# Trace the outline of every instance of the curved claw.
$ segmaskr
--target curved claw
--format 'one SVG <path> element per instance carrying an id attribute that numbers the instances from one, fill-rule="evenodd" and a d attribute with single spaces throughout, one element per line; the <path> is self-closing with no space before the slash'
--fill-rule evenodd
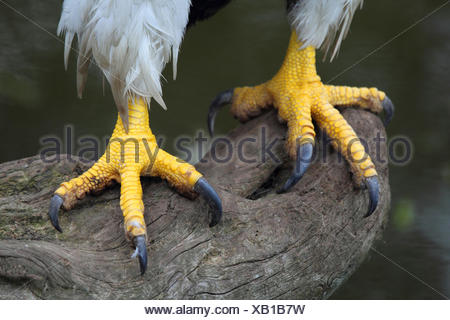
<path id="1" fill-rule="evenodd" d="M 234 93 L 234 89 L 229 89 L 217 95 L 216 97 L 211 104 L 209 108 L 208 115 L 208 129 L 211 137 L 212 136 L 214 135 L 214 129 L 215 119 L 218 112 L 222 107 L 232 102 L 233 95 Z"/>
<path id="2" fill-rule="evenodd" d="M 394 115 L 395 108 L 394 105 L 387 95 L 384 100 L 382 102 L 382 106 L 384 111 L 385 117 L 383 121 L 384 125 L 387 126 L 391 121 Z"/>
<path id="3" fill-rule="evenodd" d="M 369 207 L 368 211 L 364 217 L 369 217 L 376 209 L 378 205 L 379 199 L 379 185 L 378 178 L 377 176 L 373 176 L 366 179 L 366 185 L 368 189 L 369 193 Z"/>
<path id="4" fill-rule="evenodd" d="M 134 253 L 131 258 L 135 258 L 138 257 L 140 268 L 141 274 L 142 276 L 145 272 L 147 268 L 147 264 L 148 260 L 147 255 L 146 241 L 145 236 L 141 235 L 134 238 L 134 242 L 136 249 Z"/>
<path id="5" fill-rule="evenodd" d="M 302 177 L 308 168 L 311 162 L 313 153 L 313 143 L 307 143 L 297 146 L 297 154 L 296 165 L 292 174 L 281 189 L 278 190 L 277 193 L 283 193 L 287 191 L 299 181 Z"/>
<path id="6" fill-rule="evenodd" d="M 209 226 L 212 227 L 219 223 L 221 219 L 222 215 L 222 206 L 221 199 L 211 185 L 204 178 L 200 178 L 197 182 L 194 187 L 194 191 L 201 195 L 205 198 L 212 209 L 212 217 Z"/>
<path id="7" fill-rule="evenodd" d="M 52 224 L 55 228 L 55 229 L 61 233 L 63 232 L 59 224 L 58 215 L 58 213 L 63 203 L 63 198 L 58 195 L 54 195 L 51 200 L 49 212 L 48 214 Z"/>

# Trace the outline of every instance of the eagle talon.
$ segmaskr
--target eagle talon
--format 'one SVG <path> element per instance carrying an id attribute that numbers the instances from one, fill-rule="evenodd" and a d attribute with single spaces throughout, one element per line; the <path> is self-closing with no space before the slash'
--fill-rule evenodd
<path id="1" fill-rule="evenodd" d="M 233 103 L 232 102 L 233 95 L 234 93 L 234 89 L 229 89 L 217 95 L 216 97 L 211 104 L 209 108 L 208 117 L 208 128 L 211 138 L 214 134 L 214 130 L 215 120 L 217 114 L 225 105 Z"/>
<path id="2" fill-rule="evenodd" d="M 63 198 L 58 195 L 54 195 L 51 200 L 50 206 L 49 213 L 48 212 L 52 224 L 55 228 L 55 229 L 61 233 L 63 232 L 59 224 L 58 215 L 60 209 L 64 201 Z"/>
<path id="3" fill-rule="evenodd" d="M 219 223 L 221 219 L 222 215 L 222 204 L 220 198 L 217 193 L 211 185 L 204 178 L 200 178 L 196 183 L 194 187 L 194 191 L 198 193 L 204 197 L 207 201 L 212 210 L 212 215 L 211 220 L 209 226 L 212 227 Z"/>
<path id="4" fill-rule="evenodd" d="M 286 192 L 298 182 L 302 177 L 307 170 L 311 162 L 313 153 L 313 146 L 311 143 L 308 143 L 297 146 L 297 153 L 296 164 L 292 174 L 281 189 L 278 190 L 277 193 L 282 193 Z"/>
<path id="5" fill-rule="evenodd" d="M 139 261 L 140 268 L 141 274 L 142 275 L 144 274 L 147 268 L 147 264 L 148 260 L 147 255 L 146 241 L 145 236 L 140 235 L 134 238 L 133 242 L 134 242 L 136 249 L 134 253 L 131 258 L 133 259 L 137 257 Z"/>
<path id="6" fill-rule="evenodd" d="M 369 192 L 369 207 L 368 211 L 364 217 L 369 217 L 376 209 L 378 205 L 379 199 L 379 185 L 378 178 L 377 176 L 374 176 L 367 178 L 365 183 Z"/>
<path id="7" fill-rule="evenodd" d="M 383 122 L 385 126 L 389 125 L 394 115 L 395 108 L 394 105 L 387 95 L 383 101 L 382 100 L 382 105 L 384 112 L 385 116 Z"/>

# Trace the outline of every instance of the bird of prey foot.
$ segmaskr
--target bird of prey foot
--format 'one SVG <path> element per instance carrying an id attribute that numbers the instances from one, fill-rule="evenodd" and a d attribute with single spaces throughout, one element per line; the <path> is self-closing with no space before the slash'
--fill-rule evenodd
<path id="1" fill-rule="evenodd" d="M 105 154 L 87 171 L 78 177 L 63 183 L 56 191 L 51 201 L 49 214 L 52 224 L 58 231 L 62 232 L 58 219 L 58 213 L 61 207 L 67 210 L 73 208 L 76 202 L 87 194 L 98 192 L 115 181 L 121 183 L 120 206 L 123 212 L 125 236 L 136 249 L 132 257 L 138 258 L 141 274 L 145 273 L 147 266 L 147 238 L 142 189 L 140 180 L 140 176 L 158 176 L 168 181 L 178 192 L 192 198 L 199 194 L 206 198 L 212 210 L 211 227 L 220 221 L 222 213 L 221 201 L 215 190 L 193 166 L 175 157 L 160 149 L 149 125 L 149 105 L 152 98 L 164 108 L 160 79 L 163 68 L 172 57 L 174 65 L 174 77 L 179 48 L 189 19 L 191 0 L 167 0 L 163 1 L 149 0 L 136 1 L 124 0 L 65 0 L 58 29 L 59 34 L 65 33 L 65 60 L 66 68 L 73 39 L 77 36 L 79 47 L 78 53 L 77 76 L 78 95 L 81 97 L 91 62 L 100 68 L 111 87 L 113 96 L 119 113 L 116 125 Z"/>
<path id="2" fill-rule="evenodd" d="M 356 184 L 369 190 L 369 207 L 366 216 L 371 215 L 377 207 L 379 195 L 379 185 L 375 166 L 354 131 L 335 107 L 357 106 L 378 114 L 385 111 L 385 125 L 392 119 L 394 108 L 392 103 L 385 93 L 375 88 L 361 88 L 341 86 L 324 85 L 317 74 L 315 57 L 316 51 L 314 44 L 318 45 L 322 44 L 327 45 L 326 38 L 317 39 L 322 34 L 334 36 L 337 30 L 336 26 L 347 29 L 356 7 L 363 1 L 359 0 L 313 0 L 289 0 L 287 5 L 293 30 L 285 59 L 279 71 L 271 80 L 253 87 L 238 87 L 219 94 L 211 104 L 208 116 L 208 127 L 212 136 L 216 115 L 219 109 L 227 104 L 231 104 L 231 112 L 239 121 L 244 122 L 273 106 L 278 112 L 279 118 L 288 125 L 287 146 L 289 157 L 295 161 L 294 172 L 278 192 L 286 192 L 298 182 L 305 173 L 312 159 L 315 137 L 315 132 L 312 120 L 328 135 L 333 146 L 343 154 L 350 165 Z M 319 19 L 334 10 L 343 13 L 336 18 L 336 24 L 333 20 Z"/>
<path id="3" fill-rule="evenodd" d="M 80 176 L 62 184 L 56 191 L 51 203 L 49 214 L 53 225 L 58 231 L 63 232 L 58 221 L 58 212 L 61 206 L 68 210 L 72 208 L 78 199 L 82 199 L 87 193 L 97 192 L 114 182 L 121 182 L 121 192 L 120 205 L 123 212 L 125 233 L 136 247 L 136 255 L 139 259 L 142 274 L 144 273 L 147 265 L 147 253 L 145 248 L 146 230 L 146 224 L 144 220 L 144 209 L 140 176 L 157 176 L 165 179 L 181 193 L 193 199 L 197 193 L 202 195 L 210 202 L 212 209 L 211 227 L 220 221 L 222 209 L 220 199 L 214 190 L 193 166 L 169 154 L 158 147 L 156 140 L 149 126 L 148 108 L 145 102 L 141 100 L 137 100 L 129 104 L 129 128 L 127 133 L 119 115 L 116 126 L 105 153 L 90 169 Z"/>

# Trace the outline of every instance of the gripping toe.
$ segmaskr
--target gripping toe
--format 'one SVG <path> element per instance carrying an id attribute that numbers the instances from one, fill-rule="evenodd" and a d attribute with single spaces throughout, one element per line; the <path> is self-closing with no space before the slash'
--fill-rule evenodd
<path id="1" fill-rule="evenodd" d="M 58 214 L 61 207 L 63 203 L 63 198 L 58 195 L 54 195 L 51 200 L 49 212 L 49 217 L 52 224 L 55 228 L 58 231 L 62 233 L 63 232 L 59 224 Z"/>
<path id="2" fill-rule="evenodd" d="M 376 209 L 378 205 L 379 199 L 379 185 L 378 178 L 377 176 L 373 176 L 366 179 L 366 185 L 369 192 L 369 207 L 368 211 L 364 217 L 367 217 L 371 215 Z"/>
<path id="3" fill-rule="evenodd" d="M 311 162 L 313 154 L 313 144 L 309 143 L 297 146 L 297 155 L 296 164 L 293 172 L 289 179 L 286 182 L 282 188 L 277 191 L 277 193 L 282 193 L 286 192 L 298 182 L 302 177 L 307 170 Z"/>
<path id="4" fill-rule="evenodd" d="M 143 275 L 145 272 L 147 268 L 148 257 L 147 254 L 146 241 L 145 237 L 141 235 L 134 238 L 134 242 L 136 249 L 135 253 L 132 255 L 132 259 L 137 257 L 139 261 L 141 275 Z"/>
<path id="5" fill-rule="evenodd" d="M 217 95 L 216 97 L 211 104 L 209 108 L 208 117 L 208 129 L 211 136 L 215 135 L 214 134 L 214 130 L 215 120 L 217 114 L 220 109 L 226 105 L 231 103 L 232 101 L 234 89 L 229 89 Z"/>
<path id="6" fill-rule="evenodd" d="M 391 122 L 394 115 L 395 108 L 394 105 L 387 95 L 384 100 L 383 99 L 382 104 L 385 116 L 383 121 L 385 126 L 386 126 Z"/>
<path id="7" fill-rule="evenodd" d="M 204 197 L 207 201 L 212 210 L 212 215 L 210 223 L 210 228 L 214 226 L 220 222 L 222 215 L 222 205 L 221 200 L 217 193 L 211 185 L 204 178 L 200 178 L 197 182 L 194 187 L 194 191 L 198 193 Z"/>

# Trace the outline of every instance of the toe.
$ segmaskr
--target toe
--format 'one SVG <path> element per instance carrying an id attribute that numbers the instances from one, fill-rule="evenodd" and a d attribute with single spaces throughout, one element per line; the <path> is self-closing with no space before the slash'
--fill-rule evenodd
<path id="1" fill-rule="evenodd" d="M 136 248 L 135 252 L 132 256 L 132 258 L 138 258 L 139 262 L 141 275 L 143 275 L 146 271 L 148 263 L 148 257 L 147 253 L 146 240 L 145 236 L 136 236 L 133 241 Z"/>
<path id="2" fill-rule="evenodd" d="M 384 125 L 387 126 L 391 122 L 394 115 L 395 108 L 394 105 L 388 96 L 385 96 L 385 98 L 382 102 L 382 106 L 384 111 L 385 116 L 384 121 Z"/>
<path id="3" fill-rule="evenodd" d="M 295 167 L 292 174 L 281 189 L 276 192 L 278 193 L 282 193 L 286 192 L 296 184 L 303 176 L 307 170 L 311 162 L 314 148 L 312 143 L 307 143 L 299 146 L 298 147 Z"/>
<path id="4" fill-rule="evenodd" d="M 273 103 L 273 98 L 268 89 L 266 84 L 261 84 L 261 85 L 250 87 L 235 88 L 234 91 L 233 101 L 231 109 L 231 113 L 241 122 L 245 122 L 259 115 L 265 109 L 269 108 Z"/>
<path id="5" fill-rule="evenodd" d="M 63 198 L 58 195 L 54 195 L 51 200 L 49 212 L 49 217 L 52 224 L 55 228 L 58 231 L 62 233 L 63 232 L 59 224 L 58 214 L 61 207 L 63 203 Z"/>
<path id="6" fill-rule="evenodd" d="M 365 217 L 369 217 L 376 209 L 378 205 L 379 199 L 379 186 L 378 177 L 376 176 L 371 176 L 373 177 L 366 178 L 365 181 L 369 194 L 369 208 L 365 216 Z"/>
<path id="7" fill-rule="evenodd" d="M 197 182 L 194 187 L 194 191 L 195 191 L 204 197 L 208 203 L 211 209 L 212 215 L 211 220 L 209 226 L 212 227 L 219 223 L 221 219 L 222 215 L 222 205 L 221 200 L 217 193 L 211 185 L 204 178 L 200 178 Z"/>
<path id="8" fill-rule="evenodd" d="M 340 86 L 325 86 L 328 94 L 330 104 L 336 106 L 342 107 L 357 106 L 375 113 L 380 114 L 383 110 L 385 116 L 383 121 L 386 127 L 389 124 L 393 117 L 394 111 L 394 106 L 392 102 L 385 93 L 375 88 L 363 88 Z"/>
<path id="9" fill-rule="evenodd" d="M 327 103 L 321 103 L 313 107 L 313 116 L 319 126 L 327 135 L 331 140 L 332 145 L 343 155 L 350 165 L 353 176 L 357 185 L 362 185 L 363 179 L 377 175 L 374 165 L 370 157 L 366 152 L 365 148 L 352 128 L 338 111 L 334 107 Z"/>
<path id="10" fill-rule="evenodd" d="M 208 128 L 211 138 L 214 134 L 215 120 L 218 112 L 225 106 L 232 103 L 234 89 L 230 89 L 223 92 L 216 96 L 216 97 L 211 104 L 209 108 L 207 124 L 208 124 Z"/>
<path id="11" fill-rule="evenodd" d="M 176 188 L 178 192 L 190 198 L 195 198 L 199 194 L 203 196 L 208 202 L 212 210 L 212 218 L 210 224 L 211 227 L 215 225 L 220 221 L 222 214 L 222 206 L 221 201 L 217 193 L 201 174 L 197 171 L 195 167 L 173 156 L 162 150 L 161 149 L 158 153 L 149 175 L 155 175 L 167 180 L 170 184 Z"/>

